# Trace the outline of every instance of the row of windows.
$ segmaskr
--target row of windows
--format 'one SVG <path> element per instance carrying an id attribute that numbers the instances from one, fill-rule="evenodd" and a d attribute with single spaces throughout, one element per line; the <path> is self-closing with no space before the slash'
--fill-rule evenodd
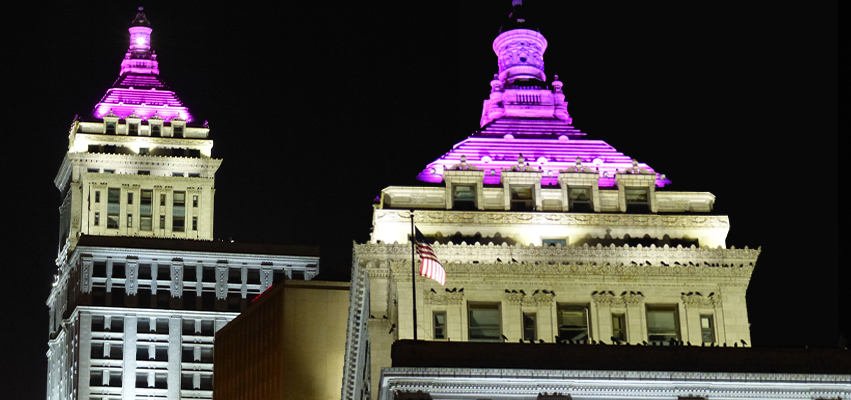
<path id="1" fill-rule="evenodd" d="M 171 172 L 171 176 L 176 177 L 189 177 L 200 178 L 202 174 L 198 173 Z M 101 173 L 112 174 L 116 173 L 116 169 L 106 169 L 92 168 L 88 168 L 86 172 L 93 173 Z M 136 174 L 141 175 L 150 175 L 152 171 L 148 170 L 136 170 Z"/>
<path id="2" fill-rule="evenodd" d="M 140 123 L 136 122 L 128 122 L 126 125 L 128 135 L 138 135 L 140 131 Z M 163 130 L 163 125 L 160 123 L 150 123 L 150 135 L 156 137 L 160 137 Z M 116 130 L 118 123 L 114 121 L 107 121 L 104 126 L 106 134 L 116 134 Z M 172 128 L 173 137 L 183 137 L 184 127 L 183 125 L 173 125 Z"/>
<path id="3" fill-rule="evenodd" d="M 535 211 L 534 187 L 529 185 L 509 185 L 510 211 Z M 454 210 L 478 210 L 477 204 L 476 185 L 452 185 L 452 205 Z M 579 187 L 571 186 L 568 191 L 568 210 L 579 212 L 593 212 L 592 187 Z M 638 213 L 645 213 L 650 211 L 648 188 L 625 188 L 627 212 Z"/>
<path id="4" fill-rule="evenodd" d="M 182 281 L 187 282 L 200 282 L 217 283 L 217 268 L 212 266 L 199 268 L 194 265 L 184 265 L 182 269 Z M 136 274 L 137 280 L 154 280 L 168 282 L 172 280 L 171 265 L 159 265 L 154 269 L 151 264 L 138 264 Z M 124 263 L 113 263 L 110 275 L 106 262 L 94 262 L 92 268 L 92 278 L 126 279 L 126 268 Z M 242 268 L 228 268 L 227 283 L 261 284 L 260 270 L 256 268 L 248 268 L 246 272 L 246 281 L 242 281 Z M 281 270 L 274 270 L 273 277 L 276 283 L 283 278 L 285 272 Z"/>
<path id="5" fill-rule="evenodd" d="M 149 288 L 138 288 L 136 295 L 130 295 L 121 287 L 113 287 L 108 293 L 104 287 L 96 287 L 92 290 L 88 305 L 97 306 L 125 307 L 136 308 L 196 310 L 241 312 L 248 306 L 252 300 L 261 294 L 259 289 L 249 290 L 244 298 L 239 290 L 230 290 L 224 299 L 219 299 L 214 289 L 204 289 L 199 297 L 195 288 L 185 287 L 182 292 L 173 297 L 169 288 L 159 289 L 155 295 Z"/>
<path id="6" fill-rule="evenodd" d="M 168 389 L 167 380 L 168 375 L 166 372 L 146 371 L 136 371 L 135 388 L 147 388 Z M 186 390 L 213 390 L 213 378 L 211 374 L 207 373 L 183 373 L 181 376 L 181 389 Z M 89 387 L 122 387 L 122 371 L 110 371 L 92 370 L 90 374 Z"/>
<path id="7" fill-rule="evenodd" d="M 183 319 L 181 326 L 183 335 L 189 335 L 212 336 L 215 334 L 215 325 L 213 320 L 207 320 Z M 124 316 L 93 316 L 91 330 L 94 332 L 124 332 Z M 142 334 L 146 333 L 165 334 L 169 333 L 169 319 L 163 318 L 137 317 L 137 333 Z M 115 350 L 115 346 L 110 346 L 105 343 L 101 343 L 98 348 L 102 350 L 102 354 L 110 354 Z M 95 354 L 95 346 L 98 344 L 93 344 L 93 354 Z"/>
<path id="8" fill-rule="evenodd" d="M 501 311 L 498 303 L 489 304 L 472 303 L 468 305 L 468 337 L 470 341 L 499 341 L 503 340 Z M 559 304 L 557 311 L 557 329 L 559 341 L 586 342 L 592 338 L 590 313 L 588 305 L 569 305 Z M 648 306 L 646 310 L 647 341 L 665 344 L 680 340 L 678 314 L 675 306 Z M 522 317 L 522 339 L 532 341 L 540 340 L 537 331 L 537 315 L 533 312 L 523 312 Z M 627 326 L 626 315 L 616 313 L 611 315 L 612 336 L 609 340 L 627 341 Z M 433 339 L 448 339 L 446 311 L 434 311 L 433 316 Z M 714 323 L 712 315 L 700 315 L 702 342 L 707 343 L 715 343 Z"/>
<path id="9" fill-rule="evenodd" d="M 185 213 L 186 193 L 182 191 L 174 191 L 172 197 L 172 231 L 181 232 L 185 231 Z M 117 188 L 108 188 L 107 193 L 107 218 L 106 223 L 108 229 L 119 229 L 120 200 L 121 190 Z M 154 227 L 152 211 L 153 190 L 141 190 L 140 209 L 140 231 L 152 231 Z M 132 213 L 126 213 L 126 228 L 133 228 L 134 218 Z M 134 205 L 134 193 L 128 192 L 126 196 L 125 205 Z M 166 215 L 160 215 L 158 228 L 163 230 L 166 226 Z M 94 212 L 94 226 L 101 226 L 100 212 Z M 94 200 L 96 204 L 101 202 L 101 190 L 94 190 Z M 191 230 L 198 231 L 198 218 L 192 216 Z M 166 194 L 160 194 L 159 204 L 162 208 L 166 206 Z M 192 208 L 198 208 L 198 195 L 192 195 Z"/>

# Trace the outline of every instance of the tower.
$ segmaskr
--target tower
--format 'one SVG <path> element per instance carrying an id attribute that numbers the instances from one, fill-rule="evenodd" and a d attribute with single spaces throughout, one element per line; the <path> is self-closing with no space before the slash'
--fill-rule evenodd
<path id="1" fill-rule="evenodd" d="M 711 214 L 716 197 L 708 192 L 677 192 L 668 190 L 671 181 L 651 167 L 574 128 L 558 75 L 550 80 L 544 72 L 544 56 L 548 42 L 525 15 L 521 0 L 513 1 L 513 11 L 492 44 L 499 64 L 480 118 L 481 128 L 426 166 L 417 176 L 422 181 L 444 186 L 386 187 L 374 212 L 371 241 L 354 247 L 347 362 L 344 372 L 343 399 L 375 398 L 387 382 L 381 370 L 391 366 L 391 350 L 396 342 L 417 337 L 426 341 L 477 342 L 593 343 L 670 346 L 749 346 L 750 338 L 745 293 L 760 250 L 726 248 L 729 217 Z M 416 276 L 416 291 L 411 288 L 411 224 L 428 238 L 446 270 L 446 287 Z M 465 396 L 489 397 L 489 392 L 467 392 Z M 400 377 L 399 389 L 413 381 Z"/>
<path id="2" fill-rule="evenodd" d="M 212 399 L 214 333 L 239 314 L 248 303 L 273 284 L 287 278 L 312 279 L 318 272 L 318 248 L 310 247 L 213 241 L 214 179 L 221 160 L 213 158 L 208 123 L 198 124 L 176 95 L 160 79 L 156 55 L 150 45 L 152 28 L 141 8 L 129 27 L 130 43 L 117 79 L 88 117 L 74 119 L 69 134 L 69 148 L 54 182 L 62 195 L 58 268 L 49 298 L 48 400 L 133 399 L 143 397 L 166 399 Z"/>

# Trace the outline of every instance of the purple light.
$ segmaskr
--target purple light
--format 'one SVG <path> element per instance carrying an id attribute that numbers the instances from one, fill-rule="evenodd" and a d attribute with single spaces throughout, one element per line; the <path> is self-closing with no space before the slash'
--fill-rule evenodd
<path id="1" fill-rule="evenodd" d="M 122 62 L 119 77 L 113 85 L 95 107 L 93 114 L 96 118 L 101 118 L 111 112 L 120 118 L 125 118 L 132 115 L 146 120 L 154 116 L 167 121 L 176 118 L 184 119 L 187 123 L 193 120 L 189 111 L 175 94 L 158 77 L 159 72 L 156 55 L 150 47 L 150 36 L 152 31 L 151 27 L 135 25 L 129 28 L 130 38 L 129 48 Z M 136 19 L 147 25 L 147 20 L 140 11 Z"/>

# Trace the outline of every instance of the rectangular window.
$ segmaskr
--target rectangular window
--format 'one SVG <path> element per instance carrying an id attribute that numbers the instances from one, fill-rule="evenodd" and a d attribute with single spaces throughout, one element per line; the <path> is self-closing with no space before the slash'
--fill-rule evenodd
<path id="1" fill-rule="evenodd" d="M 179 125 L 175 126 L 173 126 L 173 136 L 176 137 L 183 137 L 183 126 Z"/>
<path id="2" fill-rule="evenodd" d="M 133 226 L 133 215 L 128 213 L 127 216 L 127 228 L 132 228 Z"/>
<path id="3" fill-rule="evenodd" d="M 612 326 L 613 338 L 618 341 L 625 341 L 627 340 L 625 319 L 625 315 L 621 314 L 612 314 Z"/>
<path id="4" fill-rule="evenodd" d="M 560 245 L 563 248 L 567 246 L 567 239 L 542 239 L 542 245 L 545 247 L 556 247 Z"/>
<path id="5" fill-rule="evenodd" d="M 140 155 L 149 155 L 150 153 L 150 148 L 146 147 L 140 147 L 139 152 Z"/>
<path id="6" fill-rule="evenodd" d="M 197 217 L 192 217 L 192 229 L 193 231 L 197 231 L 198 229 L 198 221 Z"/>
<path id="7" fill-rule="evenodd" d="M 510 207 L 511 211 L 534 211 L 533 187 L 525 187 L 511 186 L 510 191 L 511 200 Z"/>
<path id="8" fill-rule="evenodd" d="M 130 123 L 129 125 L 128 123 L 128 134 L 133 135 L 137 135 L 138 133 L 138 127 L 139 125 L 134 123 Z"/>
<path id="9" fill-rule="evenodd" d="M 159 222 L 159 229 L 165 229 L 165 217 L 164 215 L 160 215 Z"/>
<path id="10" fill-rule="evenodd" d="M 100 191 L 95 191 L 95 203 L 100 203 Z"/>
<path id="11" fill-rule="evenodd" d="M 94 371 L 94 370 L 90 372 L 90 380 L 89 385 L 93 387 L 97 387 L 104 386 L 103 377 L 103 371 Z"/>
<path id="12" fill-rule="evenodd" d="M 589 340 L 590 335 L 589 326 L 589 314 L 587 305 L 559 305 L 557 314 L 558 320 L 558 332 L 560 339 L 565 340 L 571 340 L 575 341 L 580 340 L 585 341 Z"/>
<path id="13" fill-rule="evenodd" d="M 151 127 L 151 135 L 154 136 L 161 136 L 161 126 L 158 124 L 152 124 Z"/>
<path id="14" fill-rule="evenodd" d="M 133 193 L 127 193 L 127 203 L 128 205 L 132 205 L 133 203 Z"/>
<path id="15" fill-rule="evenodd" d="M 633 213 L 645 213 L 650 212 L 650 208 L 647 188 L 626 188 L 625 191 L 627 212 Z"/>
<path id="16" fill-rule="evenodd" d="M 592 191 L 590 187 L 568 187 L 569 199 L 569 210 L 576 212 L 593 212 L 593 205 L 591 197 Z"/>
<path id="17" fill-rule="evenodd" d="M 99 212 L 95 212 L 94 215 L 94 224 L 95 226 L 99 226 L 100 220 L 100 214 Z"/>
<path id="18" fill-rule="evenodd" d="M 140 215 L 140 229 L 143 231 L 152 231 L 152 190 L 141 190 Z"/>
<path id="19" fill-rule="evenodd" d="M 705 343 L 715 343 L 714 326 L 712 319 L 713 316 L 703 315 L 700 317 L 701 323 L 701 327 L 702 341 Z"/>
<path id="20" fill-rule="evenodd" d="M 108 213 L 107 218 L 107 228 L 112 229 L 118 229 L 119 221 L 118 217 L 120 209 L 120 189 L 116 188 L 108 188 L 108 202 L 107 209 Z"/>
<path id="21" fill-rule="evenodd" d="M 122 372 L 120 371 L 109 371 L 109 378 L 108 385 L 112 387 L 121 387 L 122 385 Z"/>
<path id="22" fill-rule="evenodd" d="M 198 206 L 198 195 L 193 195 L 192 204 L 193 202 L 193 208 L 197 208 Z"/>
<path id="23" fill-rule="evenodd" d="M 529 341 L 537 341 L 536 317 L 536 313 L 523 313 L 523 339 Z"/>
<path id="24" fill-rule="evenodd" d="M 446 314 L 443 310 L 439 312 L 434 312 L 434 317 L 433 321 L 434 329 L 434 333 L 433 338 L 436 340 L 443 339 L 447 339 L 447 329 Z"/>
<path id="25" fill-rule="evenodd" d="M 469 316 L 468 320 L 469 324 L 469 341 L 501 341 L 501 318 L 499 304 L 469 304 Z"/>
<path id="26" fill-rule="evenodd" d="M 472 185 L 454 185 L 452 190 L 453 202 L 452 210 L 477 210 L 476 201 L 476 186 Z"/>
<path id="27" fill-rule="evenodd" d="M 679 340 L 677 310 L 676 306 L 647 306 L 647 329 L 649 342 L 660 342 L 665 345 L 669 344 L 673 340 Z"/>
<path id="28" fill-rule="evenodd" d="M 165 206 L 166 202 L 166 196 L 165 194 L 161 194 L 160 197 L 160 206 Z"/>
<path id="29" fill-rule="evenodd" d="M 104 169 L 103 172 L 109 174 L 114 174 L 115 172 L 115 170 L 113 169 Z"/>
<path id="30" fill-rule="evenodd" d="M 140 175 L 146 175 L 144 176 L 150 175 L 150 171 L 146 170 L 138 170 L 137 174 Z"/>
<path id="31" fill-rule="evenodd" d="M 199 178 L 201 177 L 200 173 L 189 173 L 188 176 L 194 178 Z"/>
<path id="32" fill-rule="evenodd" d="M 115 134 L 116 126 L 116 122 L 106 122 L 106 129 L 105 133 L 108 134 Z"/>
<path id="33" fill-rule="evenodd" d="M 87 168 L 87 172 L 90 173 L 98 173 L 101 171 L 97 168 Z M 94 152 L 90 150 L 89 152 Z M 92 147 L 91 145 L 90 147 Z"/>
<path id="34" fill-rule="evenodd" d="M 181 191 L 175 191 L 173 194 L 173 207 L 172 211 L 173 217 L 172 226 L 172 230 L 177 232 L 181 232 L 185 230 L 185 192 Z"/>

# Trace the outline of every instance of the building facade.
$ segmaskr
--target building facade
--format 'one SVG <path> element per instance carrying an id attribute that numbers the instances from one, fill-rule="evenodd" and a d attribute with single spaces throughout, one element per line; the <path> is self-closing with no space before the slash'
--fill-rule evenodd
<path id="1" fill-rule="evenodd" d="M 333 282 L 317 280 L 305 281 L 290 280 L 275 286 L 267 291 L 239 316 L 216 334 L 216 352 L 214 392 L 216 400 L 299 400 L 332 399 L 339 397 L 342 375 L 347 315 L 349 303 L 349 282 Z"/>
<path id="2" fill-rule="evenodd" d="M 213 335 L 273 283 L 287 279 L 312 279 L 319 272 L 318 248 L 310 247 L 213 242 L 214 178 L 221 161 L 212 157 L 208 123 L 198 124 L 176 96 L 160 79 L 156 55 L 150 46 L 151 26 L 141 8 L 129 28 L 130 46 L 121 65 L 119 77 L 96 106 L 91 118 L 74 118 L 69 134 L 69 148 L 54 182 L 61 193 L 58 269 L 47 304 L 50 314 L 47 399 L 54 400 L 212 398 Z"/>
<path id="3" fill-rule="evenodd" d="M 760 249 L 726 248 L 729 217 L 712 213 L 715 196 L 707 192 L 677 192 L 666 189 L 671 183 L 666 176 L 573 127 L 558 75 L 550 81 L 544 72 L 545 37 L 525 17 L 521 0 L 515 0 L 513 12 L 492 44 L 500 67 L 491 82 L 492 91 L 483 105 L 480 129 L 419 172 L 418 180 L 443 186 L 389 187 L 382 191 L 380 204 L 375 206 L 371 241 L 354 246 L 351 301 L 342 399 L 390 398 L 406 390 L 434 391 L 435 398 L 532 398 L 541 393 L 534 370 L 506 374 L 503 369 L 455 370 L 436 368 L 429 370 L 384 370 L 395 364 L 390 352 L 395 342 L 416 337 L 425 341 L 594 344 L 644 346 L 745 347 L 751 346 L 745 295 Z M 446 287 L 419 275 L 412 286 L 412 224 L 427 237 L 446 270 Z M 692 396 L 662 374 L 652 376 L 669 389 L 662 397 Z M 653 397 L 652 392 L 634 396 L 625 390 L 619 394 L 587 392 L 594 398 L 622 398 Z M 472 389 L 489 378 L 504 387 L 498 391 Z M 563 372 L 551 376 L 570 381 L 586 375 Z M 395 385 L 383 375 L 423 385 Z M 618 385 L 622 378 L 612 374 L 609 384 Z M 848 381 L 845 376 L 827 379 L 832 383 Z"/>

